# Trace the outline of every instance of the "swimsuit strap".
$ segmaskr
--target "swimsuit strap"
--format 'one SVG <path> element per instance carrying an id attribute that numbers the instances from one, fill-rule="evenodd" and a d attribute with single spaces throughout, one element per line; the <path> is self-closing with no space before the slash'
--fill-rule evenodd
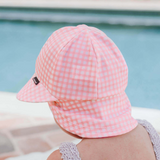
<path id="1" fill-rule="evenodd" d="M 148 121 L 144 120 L 136 119 L 138 122 L 140 124 L 145 128 L 149 135 L 152 143 L 153 144 L 153 148 L 156 156 L 156 160 L 160 160 L 160 137 L 156 130 L 155 129 Z M 61 142 L 59 149 L 61 154 L 62 154 L 61 158 L 64 160 L 81 160 L 76 144 L 75 144 L 72 142 L 63 142 L 62 144 Z"/>
<path id="2" fill-rule="evenodd" d="M 156 157 L 157 160 L 160 160 L 160 137 L 156 130 L 155 129 L 148 121 L 144 120 L 136 119 L 138 122 L 140 124 L 146 129 L 150 137 L 151 141 L 153 145 L 153 147 Z"/>
<path id="3" fill-rule="evenodd" d="M 61 159 L 66 160 L 81 160 L 80 156 L 79 155 L 78 148 L 77 150 L 76 144 L 75 144 L 72 142 L 64 142 L 62 143 L 61 143 L 59 148 L 61 155 L 62 153 Z"/>

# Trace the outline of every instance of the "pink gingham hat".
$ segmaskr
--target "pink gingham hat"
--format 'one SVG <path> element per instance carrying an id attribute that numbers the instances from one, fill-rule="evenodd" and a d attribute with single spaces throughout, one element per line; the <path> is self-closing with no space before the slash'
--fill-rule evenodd
<path id="1" fill-rule="evenodd" d="M 130 131 L 136 127 L 138 123 L 131 115 L 131 105 L 125 91 L 128 81 L 128 67 L 119 49 L 109 37 L 99 29 L 82 24 L 77 26 L 69 26 L 58 29 L 50 36 L 42 48 L 36 61 L 35 72 L 33 76 L 17 95 L 18 100 L 30 102 L 48 102 L 50 108 L 54 116 L 54 117 L 61 127 L 70 132 L 78 135 L 82 137 L 94 138 L 101 137 L 107 137 L 114 136 L 126 133 Z"/>

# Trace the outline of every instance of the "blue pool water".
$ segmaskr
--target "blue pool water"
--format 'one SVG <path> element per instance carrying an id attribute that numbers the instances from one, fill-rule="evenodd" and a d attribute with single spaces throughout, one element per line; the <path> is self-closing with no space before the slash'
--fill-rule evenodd
<path id="1" fill-rule="evenodd" d="M 128 86 L 126 92 L 131 102 L 132 106 L 160 109 L 160 27 L 128 27 L 107 25 L 93 24 L 92 25 L 102 30 L 114 41 L 121 51 L 128 65 L 129 71 L 129 75 Z M 78 24 L 60 23 L 24 22 L 20 21 L 0 21 L 0 91 L 13 92 L 18 92 L 30 78 L 34 72 L 36 59 L 43 45 L 47 39 L 55 30 L 68 25 L 76 25 Z"/>

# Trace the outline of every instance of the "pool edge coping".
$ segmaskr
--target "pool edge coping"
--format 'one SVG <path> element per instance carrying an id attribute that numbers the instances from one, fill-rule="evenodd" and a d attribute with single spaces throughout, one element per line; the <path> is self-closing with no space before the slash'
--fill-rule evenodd
<path id="1" fill-rule="evenodd" d="M 19 0 L 6 0 L 4 1 L 0 0 L 0 7 L 9 7 L 28 8 L 38 8 L 55 9 L 53 8 L 60 9 L 82 9 L 107 10 L 117 10 L 136 11 L 160 11 L 160 2 L 154 1 L 151 2 L 147 1 L 136 2 L 134 1 L 110 1 L 112 0 L 105 1 L 99 0 L 101 1 L 86 0 L 88 1 L 82 1 L 74 0 L 76 1 L 71 0 L 67 1 L 63 0 L 58 1 L 56 0 L 47 2 L 43 0 L 37 1 L 36 0 L 30 1 L 24 0 L 23 2 Z"/>

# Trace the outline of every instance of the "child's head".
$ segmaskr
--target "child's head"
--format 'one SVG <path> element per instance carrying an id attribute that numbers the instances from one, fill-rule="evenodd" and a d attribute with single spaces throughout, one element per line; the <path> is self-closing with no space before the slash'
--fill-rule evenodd
<path id="1" fill-rule="evenodd" d="M 136 127 L 138 123 L 131 115 L 131 105 L 125 91 L 128 80 L 128 67 L 119 49 L 107 35 L 95 27 L 90 27 L 86 25 L 80 25 L 76 26 L 69 26 L 58 29 L 50 36 L 42 48 L 36 62 L 35 73 L 28 83 L 25 86 L 18 94 L 17 97 L 20 100 L 30 102 L 48 102 L 50 108 L 54 117 L 60 126 L 66 130 L 81 137 L 91 138 L 106 137 L 114 136 L 126 133 L 130 131 Z"/>

